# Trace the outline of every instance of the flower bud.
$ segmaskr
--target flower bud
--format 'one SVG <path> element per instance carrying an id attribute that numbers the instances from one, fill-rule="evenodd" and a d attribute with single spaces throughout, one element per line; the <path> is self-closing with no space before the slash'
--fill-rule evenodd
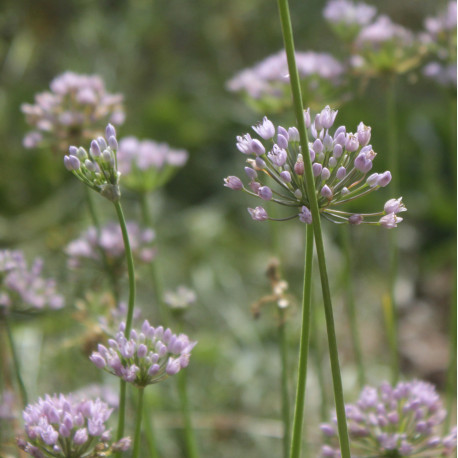
<path id="1" fill-rule="evenodd" d="M 377 177 L 379 178 L 377 180 L 377 185 L 381 187 L 383 187 L 387 186 L 390 182 L 392 178 L 391 173 L 388 171 L 387 171 Z"/>
<path id="2" fill-rule="evenodd" d="M 285 149 L 288 147 L 288 141 L 286 137 L 280 134 L 278 134 L 277 139 L 277 143 L 280 148 Z"/>
<path id="3" fill-rule="evenodd" d="M 267 186 L 263 186 L 259 188 L 258 193 L 259 197 L 263 198 L 262 199 L 267 201 L 272 199 L 272 190 Z"/>
<path id="4" fill-rule="evenodd" d="M 258 221 L 264 221 L 268 219 L 268 217 L 267 213 L 263 207 L 259 206 L 254 209 L 250 208 L 248 208 L 248 212 L 249 212 L 253 220 Z"/>
<path id="5" fill-rule="evenodd" d="M 336 176 L 338 180 L 342 180 L 346 175 L 346 168 L 342 166 L 337 170 Z"/>
<path id="6" fill-rule="evenodd" d="M 350 152 L 352 152 L 356 151 L 359 147 L 359 143 L 357 138 L 354 134 L 350 133 L 348 135 L 347 133 L 345 144 L 345 149 Z"/>
<path id="7" fill-rule="evenodd" d="M 265 116 L 264 116 L 263 120 L 255 126 L 252 126 L 253 130 L 261 137 L 266 140 L 273 138 L 275 134 L 275 128 L 272 122 Z"/>
<path id="8" fill-rule="evenodd" d="M 115 129 L 113 125 L 109 123 L 106 127 L 106 133 L 105 137 L 108 139 L 110 139 L 110 137 L 112 137 L 116 138 L 116 133 Z"/>
<path id="9" fill-rule="evenodd" d="M 325 181 L 330 177 L 330 172 L 328 168 L 324 167 L 321 172 L 321 179 Z"/>
<path id="10" fill-rule="evenodd" d="M 251 141 L 251 150 L 258 156 L 259 156 L 265 153 L 265 148 L 261 142 L 257 139 L 255 139 Z"/>
<path id="11" fill-rule="evenodd" d="M 332 190 L 326 185 L 324 185 L 321 190 L 321 195 L 329 200 L 331 200 L 333 196 Z"/>
<path id="12" fill-rule="evenodd" d="M 369 143 L 371 136 L 371 127 L 367 126 L 362 122 L 361 121 L 357 128 L 357 137 L 359 142 L 361 146 L 365 146 Z"/>
<path id="13" fill-rule="evenodd" d="M 313 175 L 316 177 L 320 175 L 322 171 L 322 165 L 319 163 L 314 163 L 312 166 Z"/>
<path id="14" fill-rule="evenodd" d="M 90 153 L 95 157 L 99 157 L 101 154 L 101 152 L 99 144 L 96 140 L 92 140 L 90 148 Z"/>
<path id="15" fill-rule="evenodd" d="M 245 169 L 244 169 L 247 176 L 252 180 L 256 179 L 257 177 L 257 172 L 253 169 L 249 167 L 245 167 Z"/>
<path id="16" fill-rule="evenodd" d="M 79 170 L 81 165 L 80 161 L 76 156 L 72 155 L 68 155 L 64 156 L 64 164 L 68 171 L 74 171 Z"/>
<path id="17" fill-rule="evenodd" d="M 303 158 L 301 154 L 299 154 L 296 162 L 294 166 L 294 171 L 296 175 L 303 175 L 304 173 L 304 165 Z"/>
<path id="18" fill-rule="evenodd" d="M 302 206 L 301 208 L 301 212 L 299 214 L 299 220 L 302 222 L 307 224 L 311 224 L 312 222 L 312 215 L 310 211 L 306 206 Z"/>
<path id="19" fill-rule="evenodd" d="M 292 178 L 290 172 L 285 170 L 280 173 L 280 176 L 284 182 L 288 183 L 291 182 Z"/>
<path id="20" fill-rule="evenodd" d="M 241 180 L 238 177 L 234 176 L 228 176 L 228 177 L 224 179 L 224 186 L 229 188 L 233 190 L 242 190 L 243 188 L 243 184 Z"/>

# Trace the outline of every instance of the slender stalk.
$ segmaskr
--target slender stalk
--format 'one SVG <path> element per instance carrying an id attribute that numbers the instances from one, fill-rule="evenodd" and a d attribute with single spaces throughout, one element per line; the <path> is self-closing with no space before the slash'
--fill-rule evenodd
<path id="1" fill-rule="evenodd" d="M 20 364 L 15 345 L 14 340 L 7 315 L 5 314 L 3 318 L 8 340 L 10 346 L 11 354 L 13 360 L 14 370 L 16 377 L 17 382 L 21 396 L 24 408 L 28 403 L 28 398 L 26 388 L 22 378 Z"/>
<path id="2" fill-rule="evenodd" d="M 147 455 L 151 458 L 159 458 L 158 450 L 157 449 L 156 436 L 154 430 L 154 426 L 152 420 L 152 409 L 153 411 L 151 400 L 147 393 L 144 398 L 145 403 L 147 408 L 144 411 L 144 416 L 143 420 L 145 425 L 145 429 L 144 433 L 146 437 L 146 442 L 147 440 L 149 454 Z"/>
<path id="3" fill-rule="evenodd" d="M 395 296 L 395 285 L 398 272 L 398 256 L 397 235 L 396 231 L 390 231 L 389 236 L 389 267 L 390 271 L 389 278 L 389 294 L 391 310 L 391 327 L 388 331 L 390 338 L 391 364 L 391 379 L 393 385 L 397 383 L 400 371 L 397 316 L 397 310 Z M 389 169 L 392 174 L 391 188 L 394 195 L 399 195 L 399 166 L 398 155 L 396 150 L 398 142 L 397 135 L 396 112 L 396 92 L 395 88 L 396 80 L 396 75 L 391 75 L 389 80 L 386 101 L 387 136 L 388 148 L 387 152 Z"/>
<path id="4" fill-rule="evenodd" d="M 159 315 L 160 320 L 163 326 L 167 326 L 169 316 L 167 307 L 163 300 L 164 292 L 162 280 L 160 274 L 160 270 L 158 266 L 157 253 L 155 257 L 151 262 L 150 265 L 151 276 L 153 281 L 153 290 L 155 298 L 155 301 L 158 307 Z M 148 204 L 148 193 L 140 193 L 140 199 L 142 215 L 142 223 L 149 227 L 152 227 L 152 219 L 149 205 Z M 157 246 L 157 239 L 156 244 Z"/>
<path id="5" fill-rule="evenodd" d="M 351 280 L 352 268 L 350 242 L 350 235 L 348 226 L 342 226 L 340 230 L 344 254 L 346 263 L 343 274 L 343 279 L 346 296 L 346 308 L 350 327 L 350 331 L 355 361 L 357 366 L 358 380 L 359 387 L 362 388 L 365 384 L 365 373 L 360 342 L 359 329 L 357 323 L 356 310 L 353 289 L 353 285 Z"/>
<path id="6" fill-rule="evenodd" d="M 129 286 L 128 310 L 126 320 L 125 335 L 128 339 L 131 330 L 135 300 L 135 276 L 132 252 L 130 244 L 125 220 L 120 201 L 114 203 L 122 233 L 128 269 Z M 118 440 L 122 438 L 124 434 L 125 413 L 126 395 L 126 382 L 123 380 L 120 381 L 120 393 L 118 425 L 117 436 Z"/>
<path id="7" fill-rule="evenodd" d="M 129 287 L 128 310 L 126 320 L 125 336 L 128 337 L 130 333 L 132 326 L 133 312 L 134 310 L 136 289 L 135 284 L 135 275 L 134 268 L 133 257 L 126 225 L 125 219 L 120 202 L 119 201 L 114 203 L 122 233 L 125 250 L 127 265 L 128 269 Z"/>
<path id="8" fill-rule="evenodd" d="M 141 425 L 143 413 L 143 403 L 144 387 L 138 388 L 138 399 L 136 417 L 135 427 L 134 440 L 132 458 L 139 458 L 141 430 Z"/>
<path id="9" fill-rule="evenodd" d="M 297 382 L 296 399 L 290 455 L 292 458 L 300 456 L 302 441 L 306 383 L 308 358 L 311 312 L 311 290 L 312 272 L 313 250 L 313 228 L 307 225 L 306 232 L 306 241 L 304 271 L 303 294 L 302 317 L 302 324 L 299 356 L 298 377 Z"/>
<path id="10" fill-rule="evenodd" d="M 316 192 L 314 186 L 314 180 L 304 116 L 301 91 L 299 77 L 295 59 L 294 43 L 289 8 L 287 0 L 277 0 L 279 9 L 285 48 L 287 57 L 294 108 L 300 136 L 300 142 L 303 153 L 306 182 L 305 183 L 307 194 L 310 204 L 310 210 L 312 214 L 315 243 L 319 266 L 325 313 L 332 375 L 340 444 L 342 458 L 350 458 L 350 451 L 345 410 L 336 336 L 329 284 L 327 273 L 323 239 L 321 229 L 320 215 Z"/>
<path id="11" fill-rule="evenodd" d="M 290 407 L 288 379 L 288 348 L 285 329 L 286 327 L 285 314 L 285 310 L 281 308 L 278 308 L 279 314 L 278 335 L 280 355 L 281 365 L 281 384 L 282 406 L 283 434 L 283 454 L 284 458 L 288 457 L 290 445 L 291 428 L 290 421 Z"/>
<path id="12" fill-rule="evenodd" d="M 199 455 L 195 438 L 193 431 L 188 399 L 187 390 L 187 371 L 180 371 L 177 375 L 178 388 L 184 424 L 185 441 L 187 453 L 187 458 L 197 458 Z"/>

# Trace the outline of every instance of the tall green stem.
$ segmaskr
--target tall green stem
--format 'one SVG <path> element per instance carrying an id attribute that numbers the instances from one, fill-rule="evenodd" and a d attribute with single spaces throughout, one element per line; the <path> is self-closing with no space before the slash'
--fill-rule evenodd
<path id="1" fill-rule="evenodd" d="M 293 427 L 293 433 L 290 454 L 291 458 L 295 458 L 300 456 L 302 440 L 305 398 L 307 371 L 310 329 L 311 313 L 311 290 L 312 272 L 313 250 L 313 240 L 314 242 L 313 229 L 310 225 L 306 227 L 306 241 L 304 271 L 303 292 L 302 317 L 302 324 L 299 356 L 298 377 L 297 381 L 296 400 Z"/>
<path id="2" fill-rule="evenodd" d="M 20 365 L 19 360 L 15 346 L 14 340 L 10 326 L 8 318 L 5 313 L 3 317 L 4 323 L 10 348 L 13 361 L 14 369 L 19 389 L 21 395 L 22 401 L 24 408 L 28 403 L 28 398 L 26 389 L 22 378 Z"/>
<path id="3" fill-rule="evenodd" d="M 187 371 L 180 371 L 177 375 L 178 381 L 177 379 L 181 406 L 183 416 L 184 426 L 185 439 L 187 454 L 187 458 L 198 458 L 199 454 L 198 452 L 192 425 L 187 392 Z"/>
<path id="4" fill-rule="evenodd" d="M 158 307 L 160 320 L 163 326 L 167 326 L 169 316 L 167 307 L 163 300 L 164 294 L 163 286 L 158 266 L 157 253 L 155 257 L 151 262 L 150 265 L 151 274 L 153 282 L 153 290 L 155 297 L 155 301 Z M 152 219 L 150 209 L 148 202 L 148 193 L 140 193 L 140 199 L 143 224 L 149 227 L 152 227 Z M 156 247 L 157 245 L 157 239 L 156 241 Z"/>
<path id="5" fill-rule="evenodd" d="M 359 329 L 357 323 L 356 310 L 353 290 L 352 275 L 351 249 L 350 244 L 350 235 L 348 226 L 341 226 L 340 229 L 344 254 L 346 263 L 343 274 L 343 279 L 346 296 L 346 307 L 349 323 L 353 349 L 355 360 L 357 367 L 359 388 L 363 388 L 365 381 L 365 373 L 360 342 Z"/>
<path id="6" fill-rule="evenodd" d="M 288 457 L 290 445 L 291 428 L 290 421 L 290 406 L 288 376 L 289 371 L 288 368 L 288 348 L 286 336 L 286 330 L 285 309 L 279 308 L 278 336 L 281 362 L 281 384 L 282 406 L 283 432 L 283 457 Z"/>
<path id="7" fill-rule="evenodd" d="M 138 458 L 139 456 L 140 446 L 141 426 L 143 411 L 143 401 L 144 387 L 138 388 L 138 399 L 136 417 L 134 439 L 132 458 Z"/>
<path id="8" fill-rule="evenodd" d="M 147 392 L 144 399 L 146 406 L 146 410 L 144 410 L 144 418 L 143 420 L 145 424 L 144 432 L 148 446 L 149 452 L 149 458 L 159 458 L 159 454 L 157 448 L 156 440 L 156 436 L 154 431 L 154 427 L 152 419 L 152 414 L 153 406 L 150 397 Z"/>
<path id="9" fill-rule="evenodd" d="M 124 333 L 127 339 L 129 337 L 132 326 L 133 314 L 135 302 L 135 294 L 136 290 L 135 285 L 135 276 L 133 258 L 125 220 L 120 201 L 114 203 L 122 233 L 128 270 L 129 283 L 129 287 L 128 310 L 126 320 L 126 325 Z M 119 412 L 117 436 L 118 440 L 122 438 L 124 434 L 125 413 L 126 395 L 126 382 L 123 380 L 120 381 L 120 391 Z"/>
<path id="10" fill-rule="evenodd" d="M 389 236 L 389 267 L 390 271 L 389 278 L 389 302 L 385 304 L 391 308 L 390 314 L 391 320 L 390 329 L 387 329 L 388 333 L 391 356 L 392 384 L 396 384 L 399 378 L 399 370 L 400 372 L 397 315 L 397 310 L 395 298 L 395 286 L 398 273 L 398 256 L 397 235 L 396 231 L 390 231 Z M 394 195 L 399 195 L 399 164 L 398 155 L 396 150 L 398 141 L 397 136 L 396 109 L 396 93 L 395 89 L 396 79 L 396 75 L 391 75 L 389 80 L 386 101 L 387 134 L 388 148 L 388 161 L 389 169 L 392 174 L 391 188 Z"/>
<path id="11" fill-rule="evenodd" d="M 314 180 L 304 116 L 299 76 L 295 60 L 294 43 L 289 8 L 287 0 L 277 0 L 279 9 L 285 48 L 287 56 L 293 102 L 304 160 L 307 196 L 309 200 L 312 216 L 315 241 L 320 273 L 326 321 L 332 375 L 341 452 L 342 458 L 350 458 L 350 449 L 348 435 L 341 377 L 331 297 L 327 272 L 320 218 L 320 213 L 314 184 Z"/>

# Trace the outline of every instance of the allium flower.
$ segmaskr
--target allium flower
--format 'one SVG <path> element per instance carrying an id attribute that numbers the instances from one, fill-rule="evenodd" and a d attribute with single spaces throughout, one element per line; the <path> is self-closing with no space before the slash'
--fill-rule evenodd
<path id="1" fill-rule="evenodd" d="M 27 263 L 22 252 L 18 251 L 0 250 L 0 307 L 23 309 L 29 308 L 37 310 L 46 308 L 57 309 L 64 307 L 64 301 L 62 296 L 56 292 L 56 281 L 51 278 L 44 278 L 42 275 L 43 261 L 37 258 L 29 269 Z"/>
<path id="2" fill-rule="evenodd" d="M 182 311 L 188 308 L 191 304 L 195 303 L 197 298 L 195 292 L 185 286 L 181 285 L 177 289 L 176 291 L 166 291 L 164 294 L 164 302 L 174 311 Z"/>
<path id="3" fill-rule="evenodd" d="M 119 94 L 111 94 L 107 93 L 102 79 L 96 75 L 82 75 L 71 72 L 67 72 L 53 79 L 50 85 L 51 91 L 40 93 L 35 96 L 35 105 L 23 104 L 21 108 L 26 117 L 27 122 L 36 129 L 27 134 L 23 141 L 25 148 L 33 148 L 46 141 L 57 146 L 58 150 L 64 151 L 69 144 L 91 139 L 101 134 L 105 126 L 108 122 L 118 125 L 124 122 L 124 113 L 122 105 L 123 96 Z"/>
<path id="4" fill-rule="evenodd" d="M 376 154 L 369 143 L 372 129 L 361 122 L 354 133 L 348 132 L 345 126 L 339 126 L 332 135 L 331 130 L 338 112 L 327 106 L 315 117 L 312 123 L 309 108 L 305 112 L 306 125 L 309 131 L 309 146 L 315 187 L 321 214 L 332 222 L 356 224 L 366 223 L 391 228 L 403 220 L 396 214 L 406 210 L 401 198 L 389 200 L 382 212 L 366 214 L 345 212 L 334 208 L 388 185 L 391 180 L 391 175 L 389 171 L 367 175 L 371 169 Z M 312 222 L 309 198 L 306 192 L 303 155 L 299 142 L 299 134 L 296 127 L 285 128 L 279 125 L 276 130 L 271 121 L 264 117 L 262 122 L 252 128 L 262 139 L 252 138 L 250 134 L 237 137 L 237 147 L 241 153 L 247 156 L 245 172 L 250 183 L 246 187 L 240 178 L 231 175 L 225 179 L 225 186 L 233 190 L 241 190 L 264 201 L 271 201 L 295 209 L 295 213 L 286 219 L 298 217 L 300 221 L 308 224 Z M 270 219 L 263 206 L 247 209 L 253 219 L 259 221 Z"/>
<path id="5" fill-rule="evenodd" d="M 374 22 L 362 28 L 355 40 L 354 47 L 358 55 L 353 57 L 352 62 L 356 71 L 366 73 L 370 75 L 385 72 L 404 73 L 418 66 L 426 50 L 425 46 L 421 42 L 411 31 L 400 25 L 393 23 L 389 17 L 384 15 L 379 15 Z"/>
<path id="6" fill-rule="evenodd" d="M 152 140 L 143 140 L 141 141 L 134 137 L 127 137 L 120 140 L 118 152 L 117 156 L 118 160 L 118 166 L 123 176 L 123 184 L 127 187 L 138 192 L 149 192 L 164 185 L 173 175 L 178 168 L 184 166 L 187 161 L 189 156 L 187 151 L 174 149 L 165 143 L 159 143 Z"/>
<path id="7" fill-rule="evenodd" d="M 363 26 L 365 26 L 369 24 L 377 13 L 377 9 L 373 6 L 361 2 L 355 3 L 349 0 L 329 0 L 323 11 L 324 18 L 329 22 L 338 35 L 347 40 L 353 40 Z"/>
<path id="8" fill-rule="evenodd" d="M 79 180 L 111 201 L 116 202 L 120 200 L 119 178 L 121 174 L 118 170 L 117 165 L 117 153 L 118 145 L 115 128 L 110 124 L 108 124 L 105 131 L 105 137 L 99 137 L 91 142 L 89 153 L 82 147 L 70 146 L 69 151 L 69 155 L 64 156 L 64 161 L 65 167 L 75 175 Z"/>
<path id="9" fill-rule="evenodd" d="M 52 396 L 46 395 L 44 399 L 40 398 L 37 403 L 28 405 L 24 411 L 23 416 L 25 425 L 26 439 L 18 439 L 19 447 L 34 457 L 43 457 L 76 458 L 94 456 L 101 456 L 95 452 L 108 452 L 112 450 L 127 449 L 130 444 L 130 438 L 125 438 L 110 447 L 110 433 L 105 424 L 113 411 L 105 403 L 99 400 L 78 400 L 73 396 L 60 394 Z"/>
<path id="10" fill-rule="evenodd" d="M 272 109 L 290 100 L 289 87 L 289 73 L 286 56 L 283 50 L 258 63 L 253 67 L 243 70 L 228 81 L 227 87 L 230 91 L 244 93 L 253 101 Z M 296 61 L 299 75 L 303 83 L 304 93 L 310 93 L 310 98 L 320 103 L 322 99 L 329 98 L 330 93 L 335 92 L 335 88 L 341 85 L 344 69 L 342 64 L 329 54 L 313 52 L 296 52 Z"/>
<path id="11" fill-rule="evenodd" d="M 144 387 L 150 384 L 158 383 L 171 375 L 175 375 L 183 368 L 188 366 L 191 351 L 197 342 L 192 341 L 184 334 L 174 335 L 169 328 L 165 330 L 162 326 L 154 328 L 145 320 L 139 333 L 132 329 L 129 340 L 124 336 L 125 322 L 121 323 L 119 330 L 115 338 L 108 341 L 109 349 L 99 343 L 97 352 L 93 352 L 90 359 L 97 367 L 105 370 L 139 387 Z"/>
<path id="12" fill-rule="evenodd" d="M 68 267 L 73 268 L 79 267 L 86 261 L 92 261 L 104 268 L 107 262 L 109 268 L 116 272 L 123 268 L 125 260 L 125 251 L 121 229 L 119 225 L 112 221 L 101 227 L 99 236 L 95 227 L 90 227 L 82 233 L 80 237 L 69 243 L 65 249 L 65 251 L 68 256 Z M 142 229 L 136 222 L 128 221 L 126 225 L 132 251 L 135 260 L 145 263 L 151 262 L 155 255 L 155 249 L 153 245 L 155 234 L 151 228 Z"/>
<path id="13" fill-rule="evenodd" d="M 352 451 L 352 457 L 400 457 L 404 456 L 421 457 L 439 457 L 452 456 L 456 448 L 456 426 L 452 431 L 450 435 L 443 438 L 439 436 L 438 426 L 443 422 L 446 414 L 439 397 L 435 390 L 434 386 L 426 382 L 415 380 L 411 382 L 400 382 L 394 388 L 386 382 L 381 384 L 379 388 L 375 388 L 368 386 L 364 388 L 357 403 L 346 405 L 346 415 Z M 321 456 L 337 458 L 341 456 L 338 444 L 337 421 L 335 417 L 332 424 L 321 424 L 321 429 L 325 436 L 332 441 L 333 445 L 323 445 Z"/>

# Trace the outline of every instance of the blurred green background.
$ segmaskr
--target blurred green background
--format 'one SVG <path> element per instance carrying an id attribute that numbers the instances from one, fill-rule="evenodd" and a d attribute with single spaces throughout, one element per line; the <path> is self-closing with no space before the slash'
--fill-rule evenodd
<path id="1" fill-rule="evenodd" d="M 224 176 L 242 174 L 243 161 L 235 146 L 235 136 L 244 133 L 264 115 L 250 110 L 240 98 L 226 91 L 225 83 L 237 72 L 280 50 L 282 43 L 276 2 L 261 0 L 58 1 L 3 1 L 0 8 L 0 134 L 1 144 L 0 201 L 0 246 L 23 249 L 29 258 L 45 257 L 47 275 L 58 277 L 69 308 L 34 322 L 22 320 L 16 329 L 23 355 L 29 355 L 26 371 L 31 400 L 47 392 L 68 392 L 103 378 L 82 352 L 81 335 L 87 331 L 74 319 L 75 300 L 87 291 L 74 290 L 62 248 L 91 222 L 83 204 L 82 186 L 64 169 L 61 158 L 43 150 L 24 150 L 21 138 L 29 129 L 19 108 L 23 102 L 32 103 L 35 92 L 46 91 L 52 78 L 66 70 L 103 76 L 108 90 L 125 94 L 126 123 L 118 129 L 119 137 L 130 135 L 163 141 L 191 152 L 188 164 L 151 199 L 159 242 L 159 258 L 167 290 L 184 283 L 195 290 L 199 299 L 186 316 L 186 333 L 199 341 L 189 367 L 190 396 L 201 456 L 280 456 L 280 430 L 279 359 L 276 341 L 276 314 L 273 306 L 254 321 L 249 305 L 270 292 L 265 270 L 273 255 L 271 226 L 251 221 L 245 207 L 255 205 L 252 199 L 222 187 Z M 448 361 L 447 319 L 454 294 L 456 245 L 456 95 L 414 74 L 399 79 L 396 100 L 401 195 L 409 211 L 396 231 L 400 248 L 400 266 L 397 289 L 400 320 L 399 327 L 403 376 L 428 379 L 443 389 Z M 382 323 L 381 299 L 388 281 L 388 235 L 383 229 L 360 226 L 352 228 L 354 286 L 369 381 L 375 383 L 389 377 L 387 341 Z M 354 130 L 360 121 L 372 127 L 372 143 L 378 154 L 375 171 L 386 170 L 387 121 L 384 112 L 384 84 L 372 80 L 365 90 L 356 90 L 353 99 L 341 105 L 337 123 Z M 337 228 L 325 223 L 325 235 L 347 400 L 354 400 L 358 390 L 346 316 L 343 306 L 342 279 L 344 264 Z M 322 18 L 323 1 L 311 0 L 290 3 L 297 50 L 324 51 L 341 58 L 342 47 Z M 175 383 L 171 380 L 151 388 L 162 456 L 183 456 Z M 300 300 L 305 226 L 294 221 L 279 224 L 275 229 L 281 248 L 282 271 L 293 295 Z M 433 0 L 371 2 L 395 21 L 418 32 L 426 16 L 436 14 L 441 3 Z M 319 386 L 312 366 L 309 387 L 310 412 L 306 426 L 312 453 L 319 440 Z M 294 385 L 300 315 L 297 306 L 291 306 L 288 338 L 290 345 L 291 389 Z M 139 270 L 139 302 L 148 318 L 155 319 L 147 271 Z M 318 340 L 323 342 L 323 364 L 329 373 L 318 283 L 315 289 Z M 365 211 L 380 207 L 392 196 L 388 187 L 362 201 Z M 129 220 L 140 217 L 134 197 L 125 191 L 123 203 Z M 116 219 L 110 204 L 94 196 L 103 221 Z M 294 125 L 293 114 L 289 110 L 272 117 L 284 125 Z M 330 376 L 326 389 L 331 393 Z"/>

